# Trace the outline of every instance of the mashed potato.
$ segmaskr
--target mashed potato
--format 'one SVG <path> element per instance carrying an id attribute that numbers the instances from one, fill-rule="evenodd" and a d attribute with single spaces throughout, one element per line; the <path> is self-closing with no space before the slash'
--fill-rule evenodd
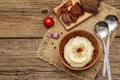
<path id="1" fill-rule="evenodd" d="M 92 44 L 88 39 L 84 37 L 76 36 L 76 37 L 69 40 L 66 44 L 64 48 L 64 57 L 67 62 L 73 67 L 83 67 L 91 61 L 92 59 L 94 48 Z"/>

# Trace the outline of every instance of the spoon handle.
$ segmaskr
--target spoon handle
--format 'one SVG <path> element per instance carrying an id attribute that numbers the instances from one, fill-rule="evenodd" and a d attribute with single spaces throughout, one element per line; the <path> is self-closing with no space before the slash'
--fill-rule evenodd
<path id="1" fill-rule="evenodd" d="M 111 71 L 110 67 L 109 54 L 110 42 L 110 37 L 111 33 L 108 34 L 107 47 L 107 54 L 105 59 L 107 60 L 105 60 L 107 64 L 105 65 L 107 66 L 108 78 L 110 80 L 112 80 Z"/>
<path id="2" fill-rule="evenodd" d="M 105 41 L 103 39 L 102 43 L 103 42 L 104 53 L 104 57 L 103 70 L 103 77 L 105 77 L 107 68 L 107 66 L 106 63 L 107 65 L 106 61 L 107 63 L 106 58 L 107 50 L 105 45 Z"/>
<path id="3" fill-rule="evenodd" d="M 107 68 L 108 76 L 108 80 L 112 80 L 111 72 L 110 65 L 109 57 L 108 56 L 107 63 Z"/>

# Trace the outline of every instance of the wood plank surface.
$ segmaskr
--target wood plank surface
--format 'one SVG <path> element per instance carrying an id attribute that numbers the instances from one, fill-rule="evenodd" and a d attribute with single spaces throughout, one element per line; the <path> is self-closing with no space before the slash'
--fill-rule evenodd
<path id="1" fill-rule="evenodd" d="M 42 37 L 44 34 L 48 29 L 45 28 L 43 24 L 43 20 L 46 16 L 50 15 L 50 16 L 54 17 L 53 8 L 54 8 L 59 4 L 60 4 L 62 0 L 0 0 L 0 37 Z M 119 9 L 120 9 L 120 0 L 104 0 L 102 1 Z"/>
<path id="2" fill-rule="evenodd" d="M 37 51 L 39 45 L 38 45 L 41 40 L 42 39 L 4 39 L 0 40 L 0 80 L 8 80 L 9 77 L 9 80 L 76 80 L 78 79 L 67 74 L 66 73 L 59 70 L 55 67 L 38 59 L 36 55 L 36 51 Z M 119 51 L 120 45 L 120 39 L 118 38 L 116 38 L 113 42 L 111 47 L 110 50 L 110 58 L 112 71 L 113 75 L 113 79 L 119 80 L 120 78 L 120 59 L 120 49 Z M 102 72 L 101 69 L 97 75 L 96 80 L 102 80 Z"/>
<path id="3" fill-rule="evenodd" d="M 47 15 L 54 16 L 52 9 L 56 6 L 61 3 L 62 0 L 0 0 L 0 80 L 78 80 L 78 79 L 69 75 L 64 72 L 59 70 L 55 67 L 44 62 L 37 58 L 36 53 L 37 50 L 39 46 L 41 40 L 43 36 L 48 29 L 43 26 L 43 17 L 44 19 Z M 113 80 L 120 80 L 120 33 L 120 27 L 118 30 L 117 36 L 113 42 L 110 48 L 110 55 L 111 67 L 113 76 Z M 120 9 L 120 0 L 104 0 L 102 1 L 119 9 Z M 103 78 L 102 75 L 102 66 L 101 69 L 98 73 L 95 80 L 107 80 L 107 78 Z"/>
<path id="4" fill-rule="evenodd" d="M 44 34 L 47 30 L 43 25 L 43 19 L 48 15 L 53 16 L 53 10 L 52 10 L 56 5 L 60 4 L 61 1 L 59 0 L 43 0 L 45 1 L 41 0 L 0 0 L 0 37 L 40 37 L 44 35 Z"/>

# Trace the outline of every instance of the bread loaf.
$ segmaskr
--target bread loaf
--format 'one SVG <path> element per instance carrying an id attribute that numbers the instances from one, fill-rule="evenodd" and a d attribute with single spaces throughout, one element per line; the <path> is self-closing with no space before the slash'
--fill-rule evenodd
<path id="1" fill-rule="evenodd" d="M 99 13 L 98 12 L 98 9 L 100 2 L 99 0 L 80 0 L 81 3 L 85 11 L 88 12 L 95 14 Z"/>

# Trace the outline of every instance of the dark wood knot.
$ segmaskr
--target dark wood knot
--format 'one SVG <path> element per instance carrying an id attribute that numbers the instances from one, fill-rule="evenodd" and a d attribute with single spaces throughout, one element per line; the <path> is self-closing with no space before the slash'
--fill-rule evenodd
<path id="1" fill-rule="evenodd" d="M 48 14 L 48 10 L 46 9 L 45 9 L 40 12 L 43 14 Z"/>

